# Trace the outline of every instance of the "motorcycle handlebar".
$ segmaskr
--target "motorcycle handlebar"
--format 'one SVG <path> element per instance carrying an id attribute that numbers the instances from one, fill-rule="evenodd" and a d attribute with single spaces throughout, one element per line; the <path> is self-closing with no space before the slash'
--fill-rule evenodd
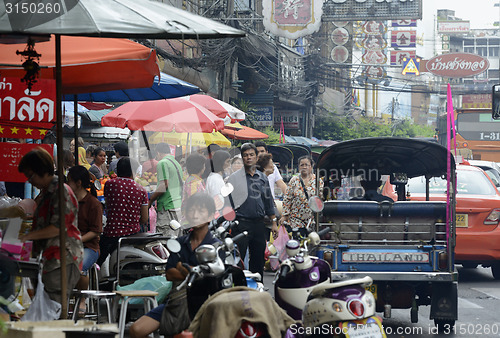
<path id="1" fill-rule="evenodd" d="M 225 220 L 224 216 L 223 215 L 215 219 L 214 219 L 210 222 L 209 226 L 209 230 L 211 230 L 218 227 L 218 226 L 222 224 Z"/>
<path id="2" fill-rule="evenodd" d="M 290 272 L 291 268 L 289 265 L 282 265 L 280 271 L 279 279 L 280 278 L 285 278 L 288 273 Z"/>
<path id="3" fill-rule="evenodd" d="M 247 233 L 249 232 L 245 231 L 237 235 L 232 238 L 233 242 L 237 242 L 238 241 L 249 234 Z"/>
<path id="4" fill-rule="evenodd" d="M 188 277 L 187 284 L 187 288 L 190 288 L 195 280 L 196 278 L 196 273 L 190 273 L 190 275 Z"/>
<path id="5" fill-rule="evenodd" d="M 330 227 L 327 227 L 323 229 L 318 232 L 318 234 L 320 237 L 325 235 L 330 232 L 331 228 L 330 230 Z"/>

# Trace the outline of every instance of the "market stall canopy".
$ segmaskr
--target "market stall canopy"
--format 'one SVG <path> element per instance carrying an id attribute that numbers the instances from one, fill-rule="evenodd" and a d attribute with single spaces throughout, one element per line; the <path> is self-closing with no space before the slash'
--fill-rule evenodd
<path id="1" fill-rule="evenodd" d="M 77 95 L 76 100 L 81 101 L 108 102 L 119 102 L 140 101 L 164 99 L 179 97 L 195 94 L 201 91 L 199 87 L 162 72 L 161 71 L 160 76 L 155 76 L 153 86 L 146 88 L 140 88 L 124 89 L 101 92 L 83 93 Z M 73 100 L 75 95 L 68 94 L 63 97 L 64 100 Z"/>
<path id="2" fill-rule="evenodd" d="M 206 147 L 212 144 L 216 144 L 222 147 L 226 147 L 227 148 L 231 146 L 231 142 L 219 132 L 207 133 L 177 133 L 173 132 L 169 133 L 157 132 L 149 137 L 149 143 L 156 144 L 162 142 L 168 143 L 169 145 L 184 146 L 189 146 Z"/>
<path id="3" fill-rule="evenodd" d="M 106 126 L 122 128 L 126 127 L 132 130 L 152 131 L 171 132 L 171 131 L 188 133 L 197 132 L 210 132 L 217 131 L 225 127 L 223 121 L 205 108 L 193 102 L 179 98 L 172 98 L 174 99 L 131 102 L 126 103 L 104 116 L 101 122 L 102 126 Z"/>
<path id="4" fill-rule="evenodd" d="M 130 88 L 144 88 L 153 86 L 154 76 L 160 74 L 155 51 L 138 43 L 129 40 L 62 36 L 61 41 L 62 77 L 62 91 L 66 94 L 86 93 L 111 89 Z M 16 52 L 26 49 L 26 44 L 0 44 L 0 55 L 2 55 L 2 63 L 0 67 L 0 74 L 4 77 L 13 77 L 22 78 L 26 72 L 21 66 L 22 60 Z M 55 42 L 52 38 L 50 41 L 35 43 L 35 49 L 41 56 L 39 62 L 40 68 L 40 78 L 55 79 Z"/>
<path id="5" fill-rule="evenodd" d="M 48 9 L 42 12 L 36 11 L 31 11 L 27 13 L 12 11 L 8 13 L 5 5 L 0 10 L 0 34 L 37 35 L 48 35 L 53 34 L 104 37 L 115 37 L 173 39 L 185 39 L 239 37 L 245 36 L 244 32 L 215 21 L 157 1 L 137 0 L 79 0 L 77 1 L 65 1 L 65 6 L 59 6 L 60 2 L 45 1 L 41 3 L 49 3 L 53 9 L 50 13 Z M 23 0 L 9 0 L 13 8 L 21 8 Z"/>
<path id="6" fill-rule="evenodd" d="M 252 140 L 267 139 L 269 136 L 266 134 L 252 128 L 244 126 L 239 123 L 233 123 L 225 126 L 225 128 L 220 132 L 227 137 L 232 139 L 243 140 Z"/>

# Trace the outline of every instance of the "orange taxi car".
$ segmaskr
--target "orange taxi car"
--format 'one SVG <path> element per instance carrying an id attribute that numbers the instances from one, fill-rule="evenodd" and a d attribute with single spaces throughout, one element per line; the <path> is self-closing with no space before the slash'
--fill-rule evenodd
<path id="1" fill-rule="evenodd" d="M 457 181 L 457 193 L 456 220 L 457 232 L 455 252 L 455 262 L 466 268 L 475 268 L 480 264 L 485 267 L 491 267 L 492 273 L 495 279 L 500 279 L 500 231 L 499 223 L 500 217 L 500 194 L 488 175 L 480 168 L 466 164 L 456 165 Z M 416 177 L 408 180 L 406 188 L 408 198 L 412 200 L 425 200 L 425 179 L 421 177 Z M 446 200 L 446 179 L 434 178 L 430 180 L 430 200 Z M 386 185 L 383 193 L 395 199 L 394 189 Z"/>

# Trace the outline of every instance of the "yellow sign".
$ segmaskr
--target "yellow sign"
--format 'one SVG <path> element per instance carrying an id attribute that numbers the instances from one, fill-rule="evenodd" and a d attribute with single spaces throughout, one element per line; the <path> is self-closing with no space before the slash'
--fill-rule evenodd
<path id="1" fill-rule="evenodd" d="M 419 75 L 420 71 L 419 72 L 420 60 L 419 58 L 413 59 L 415 58 L 404 58 L 403 61 L 403 69 L 402 73 L 403 75 L 410 74 Z"/>

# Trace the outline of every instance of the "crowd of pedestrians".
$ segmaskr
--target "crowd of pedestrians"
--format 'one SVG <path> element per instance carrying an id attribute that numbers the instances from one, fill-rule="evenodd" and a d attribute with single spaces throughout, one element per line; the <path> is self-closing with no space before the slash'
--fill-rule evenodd
<path id="1" fill-rule="evenodd" d="M 186 260 L 192 259 L 193 250 L 199 245 L 207 241 L 206 227 L 200 227 L 195 223 L 202 219 L 204 224 L 221 213 L 224 208 L 232 207 L 239 222 L 232 235 L 246 231 L 250 234 L 239 244 L 241 256 L 245 258 L 248 248 L 249 258 L 248 270 L 264 274 L 264 252 L 270 235 L 277 236 L 279 214 L 275 202 L 277 188 L 284 197 L 284 210 L 282 220 L 288 220 L 292 226 L 304 227 L 303 218 L 310 216 L 301 209 L 307 206 L 307 196 L 315 194 L 312 170 L 312 159 L 304 158 L 299 161 L 300 175 L 286 185 L 264 142 L 244 143 L 238 151 L 222 149 L 218 146 L 212 145 L 201 151 L 194 151 L 180 162 L 167 143 L 159 143 L 149 153 L 148 159 L 141 164 L 129 157 L 128 145 L 122 141 L 114 145 L 115 158 L 108 162 L 105 149 L 90 145 L 85 150 L 83 140 L 79 138 L 77 152 L 72 140 L 65 161 L 65 219 L 60 223 L 58 214 L 59 202 L 57 183 L 52 156 L 41 148 L 34 149 L 24 156 L 18 168 L 32 185 L 41 190 L 35 200 L 37 204 L 32 231 L 20 238 L 23 242 L 31 239 L 35 245 L 35 251 L 43 250 L 44 287 L 52 299 L 61 302 L 60 288 L 59 225 L 64 224 L 68 232 L 67 271 L 68 293 L 76 286 L 80 289 L 88 288 L 87 270 L 95 263 L 102 265 L 106 259 L 117 247 L 119 238 L 132 235 L 144 230 L 150 220 L 150 211 L 154 208 L 156 212 L 156 231 L 165 236 L 175 236 L 181 238 L 181 245 L 192 245 Z M 157 174 L 156 188 L 148 193 L 145 188 L 135 180 L 137 173 Z M 105 209 L 97 197 L 94 181 L 115 173 L 104 184 L 103 192 Z M 221 193 L 228 182 L 234 187 L 229 195 Z M 184 227 L 174 230 L 170 225 L 172 220 L 179 221 Z M 186 273 L 176 265 L 171 267 L 182 271 L 175 276 L 179 278 Z M 72 154 L 78 154 L 78 166 L 75 162 Z M 192 234 L 185 237 L 180 237 L 189 230 Z M 86 311 L 84 301 L 80 312 Z M 22 211 L 18 210 L 13 212 L 22 216 Z M 107 216 L 103 225 L 103 216 L 104 211 Z"/>

